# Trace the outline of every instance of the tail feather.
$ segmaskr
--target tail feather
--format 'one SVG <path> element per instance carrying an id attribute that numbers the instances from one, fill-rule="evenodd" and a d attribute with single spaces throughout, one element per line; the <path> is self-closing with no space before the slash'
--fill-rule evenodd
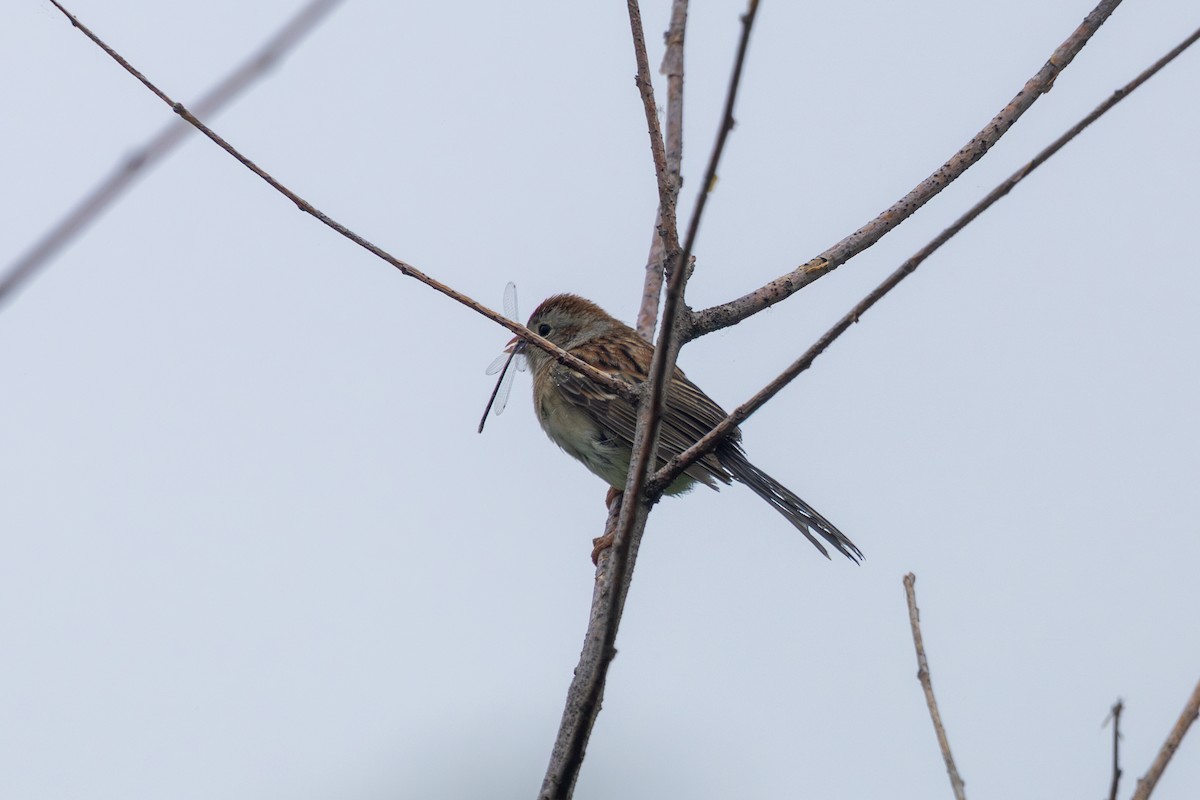
<path id="1" fill-rule="evenodd" d="M 846 557 L 857 563 L 864 557 L 856 545 L 823 516 L 799 497 L 770 476 L 750 463 L 738 447 L 724 447 L 717 450 L 718 459 L 736 480 L 746 485 L 771 505 L 807 538 L 827 558 L 831 557 L 826 549 L 813 533 L 818 535 Z"/>

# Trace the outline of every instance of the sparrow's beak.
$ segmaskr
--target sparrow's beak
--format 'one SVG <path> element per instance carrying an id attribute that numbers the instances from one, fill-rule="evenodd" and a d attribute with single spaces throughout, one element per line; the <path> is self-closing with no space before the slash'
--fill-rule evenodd
<path id="1" fill-rule="evenodd" d="M 507 344 L 503 351 L 506 353 L 513 354 L 517 352 L 521 349 L 523 342 L 519 336 L 514 336 Z"/>

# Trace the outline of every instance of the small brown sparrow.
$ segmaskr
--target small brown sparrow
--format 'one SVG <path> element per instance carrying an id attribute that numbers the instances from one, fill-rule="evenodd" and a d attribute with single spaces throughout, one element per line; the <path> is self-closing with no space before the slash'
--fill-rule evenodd
<path id="1" fill-rule="evenodd" d="M 619 492 L 626 486 L 637 416 L 635 405 L 557 362 L 544 351 L 514 338 L 507 351 L 527 358 L 532 373 L 535 414 L 548 437 Z M 636 331 L 584 298 L 567 293 L 548 297 L 531 315 L 527 327 L 580 359 L 633 385 L 646 381 L 654 349 Z M 669 495 L 683 493 L 699 482 L 714 489 L 735 479 L 749 487 L 797 528 L 828 558 L 828 553 L 816 535 L 855 562 L 862 557 L 861 551 L 831 523 L 808 504 L 748 461 L 740 443 L 741 432 L 736 430 L 716 450 L 694 463 L 664 491 Z M 666 399 L 658 452 L 658 466 L 687 449 L 728 415 L 676 367 Z"/>

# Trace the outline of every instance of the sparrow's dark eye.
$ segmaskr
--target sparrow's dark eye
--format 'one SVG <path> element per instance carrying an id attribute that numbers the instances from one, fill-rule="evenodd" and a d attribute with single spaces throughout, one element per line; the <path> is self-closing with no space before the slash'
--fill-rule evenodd
<path id="1" fill-rule="evenodd" d="M 543 323 L 538 326 L 537 331 L 539 335 L 544 337 L 548 335 L 552 329 L 550 325 L 546 323 Z"/>

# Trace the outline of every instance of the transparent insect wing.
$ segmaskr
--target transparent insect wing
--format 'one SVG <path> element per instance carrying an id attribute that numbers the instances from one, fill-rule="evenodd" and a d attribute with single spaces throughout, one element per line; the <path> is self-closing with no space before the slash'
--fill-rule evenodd
<path id="1" fill-rule="evenodd" d="M 511 350 L 507 350 L 496 357 L 485 370 L 486 374 L 491 375 L 500 372 L 500 376 L 490 398 L 479 425 L 479 432 L 482 433 L 489 410 L 494 410 L 495 415 L 501 414 L 505 407 L 511 390 L 514 372 L 513 367 L 518 371 L 527 371 L 528 363 L 524 354 L 519 351 L 519 345 Z M 503 301 L 505 315 L 515 321 L 519 321 L 516 288 L 514 283 L 510 281 L 505 286 Z"/>
<path id="2" fill-rule="evenodd" d="M 503 297 L 503 308 L 506 316 L 515 321 L 519 321 L 519 316 L 516 287 L 514 282 L 510 281 L 505 286 Z M 506 351 L 496 357 L 485 370 L 485 374 L 490 375 L 496 374 L 505 366 L 506 362 L 513 358 L 513 354 Z M 527 361 L 524 355 L 517 353 L 514 365 L 518 371 L 527 371 Z"/>
<path id="3" fill-rule="evenodd" d="M 497 373 L 502 369 L 510 357 L 514 363 L 512 365 L 517 371 L 524 372 L 528 371 L 528 360 L 524 353 L 520 352 L 513 354 L 506 352 L 502 352 L 489 364 L 484 373 L 488 375 L 493 375 Z"/>
<path id="4" fill-rule="evenodd" d="M 493 407 L 493 412 L 496 416 L 500 415 L 506 406 L 510 393 L 513 382 L 515 371 L 511 369 L 507 369 L 501 377 L 497 390 L 496 396 Z M 523 361 L 523 357 L 512 355 L 508 358 L 519 358 Z"/>
<path id="5" fill-rule="evenodd" d="M 506 352 L 502 352 L 489 364 L 485 371 L 485 374 L 490 375 L 494 375 L 500 371 L 511 356 L 512 355 Z"/>
<path id="6" fill-rule="evenodd" d="M 505 315 L 515 321 L 520 321 L 515 283 L 511 281 L 506 284 L 504 292 L 503 302 Z M 519 372 L 526 372 L 528 368 L 527 357 L 517 349 L 513 365 Z M 493 374 L 500 368 L 499 363 L 502 359 L 498 358 L 489 368 L 488 374 Z"/>
<path id="7" fill-rule="evenodd" d="M 509 318 L 513 320 L 519 321 L 516 286 L 514 282 L 510 281 L 505 286 L 503 297 L 503 307 L 505 315 Z"/>

